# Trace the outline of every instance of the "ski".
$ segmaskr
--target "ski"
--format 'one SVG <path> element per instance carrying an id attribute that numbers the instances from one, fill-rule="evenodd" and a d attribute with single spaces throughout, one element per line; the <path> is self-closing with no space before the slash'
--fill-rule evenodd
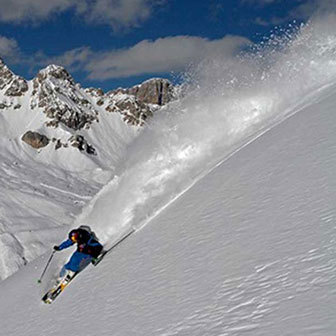
<path id="1" fill-rule="evenodd" d="M 79 272 L 76 272 L 71 275 L 67 274 L 69 275 L 66 276 L 58 283 L 53 287 L 42 297 L 42 301 L 47 304 L 51 304 L 61 293 L 69 284 L 75 277 L 78 273 Z"/>

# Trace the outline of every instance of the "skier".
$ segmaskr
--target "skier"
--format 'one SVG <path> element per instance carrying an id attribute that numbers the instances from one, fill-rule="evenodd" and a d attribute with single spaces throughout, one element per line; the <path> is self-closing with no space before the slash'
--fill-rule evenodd
<path id="1" fill-rule="evenodd" d="M 65 276 L 71 278 L 84 269 L 89 263 L 94 261 L 103 251 L 103 246 L 99 242 L 94 232 L 91 231 L 90 227 L 86 226 L 80 226 L 79 228 L 72 230 L 69 234 L 68 239 L 59 245 L 55 245 L 54 248 L 55 251 L 59 251 L 69 247 L 77 243 L 77 250 L 73 254 L 69 260 L 63 267 L 60 273 L 59 277 L 59 281 Z"/>

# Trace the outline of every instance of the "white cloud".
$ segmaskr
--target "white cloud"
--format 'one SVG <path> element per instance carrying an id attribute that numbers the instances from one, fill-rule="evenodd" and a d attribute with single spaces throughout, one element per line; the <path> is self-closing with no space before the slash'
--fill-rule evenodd
<path id="1" fill-rule="evenodd" d="M 36 22 L 48 19 L 53 15 L 72 9 L 85 20 L 92 23 L 102 23 L 107 24 L 115 28 L 132 27 L 137 26 L 151 15 L 154 7 L 163 4 L 166 0 L 80 0 L 82 1 L 74 0 L 0 0 L 0 21 L 5 22 L 11 22 L 18 23 L 30 21 Z"/>
<path id="2" fill-rule="evenodd" d="M 125 0 L 121 1 L 113 0 L 97 0 L 88 5 L 88 6 L 83 12 L 87 20 L 91 22 L 102 22 L 110 25 L 115 28 L 123 27 L 129 27 L 138 26 L 142 22 L 149 18 L 152 12 L 152 7 L 156 4 L 160 3 L 162 1 L 138 0 Z"/>
<path id="3" fill-rule="evenodd" d="M 49 17 L 53 13 L 60 12 L 70 8 L 74 6 L 74 0 L 10 0 L 12 1 L 4 0 L 0 0 L 0 20 L 4 22 L 12 22 L 33 21 L 45 19 Z"/>
<path id="4" fill-rule="evenodd" d="M 46 56 L 42 51 L 34 55 L 33 59 L 30 63 L 35 67 L 38 65 L 41 66 L 45 66 L 51 64 L 56 64 L 61 65 L 69 70 L 74 71 L 82 69 L 84 64 L 86 64 L 89 60 L 92 57 L 93 53 L 89 47 L 82 47 L 70 50 L 59 56 L 51 57 Z"/>
<path id="5" fill-rule="evenodd" d="M 89 48 L 81 48 L 72 50 L 56 58 L 46 60 L 43 62 L 52 61 L 60 65 L 68 66 L 70 70 L 78 70 L 78 65 L 81 65 L 82 69 L 87 72 L 90 79 L 103 80 L 114 78 L 129 77 L 144 74 L 150 74 L 183 70 L 192 63 L 197 63 L 203 59 L 210 58 L 220 55 L 222 57 L 231 57 L 251 42 L 248 39 L 237 36 L 227 36 L 217 40 L 209 40 L 205 38 L 186 36 L 171 37 L 161 38 L 154 41 L 145 40 L 128 49 L 114 50 L 105 53 L 91 51 Z"/>
<path id="6" fill-rule="evenodd" d="M 232 36 L 228 36 L 218 40 L 211 41 L 205 38 L 184 36 L 162 38 L 152 41 L 145 40 L 128 49 L 108 52 L 102 54 L 98 54 L 84 67 L 89 74 L 89 78 L 94 79 L 103 79 L 125 77 L 149 73 L 156 73 L 182 70 L 192 63 L 198 62 L 203 59 L 212 57 L 220 54 L 223 57 L 230 57 L 249 42 L 246 38 Z"/>
<path id="7" fill-rule="evenodd" d="M 301 4 L 293 10 L 291 11 L 290 16 L 293 18 L 309 19 L 311 17 L 315 15 L 323 14 L 332 12 L 336 12 L 336 0 L 310 0 Z"/>
<path id="8" fill-rule="evenodd" d="M 19 57 L 20 51 L 16 40 L 5 37 L 0 35 L 0 57 L 3 58 L 11 58 L 13 59 Z"/>

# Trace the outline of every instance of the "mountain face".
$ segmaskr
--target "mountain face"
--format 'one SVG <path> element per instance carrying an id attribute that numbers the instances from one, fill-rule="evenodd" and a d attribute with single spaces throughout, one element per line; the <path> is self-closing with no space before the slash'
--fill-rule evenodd
<path id="1" fill-rule="evenodd" d="M 34 109 L 38 107 L 42 108 L 49 121 L 46 124 L 47 127 L 57 127 L 61 123 L 73 130 L 79 130 L 83 128 L 89 128 L 90 124 L 98 120 L 98 112 L 83 93 L 80 87 L 68 73 L 64 68 L 54 65 L 50 65 L 38 73 L 36 78 L 33 79 L 33 89 L 30 101 L 30 108 Z"/>
<path id="2" fill-rule="evenodd" d="M 3 93 L 4 98 L 0 103 L 0 110 L 13 107 L 15 110 L 21 107 L 17 102 L 16 97 L 24 96 L 28 90 L 28 84 L 26 80 L 21 77 L 14 74 L 4 63 L 0 58 L 0 93 Z"/>
<path id="3" fill-rule="evenodd" d="M 140 126 L 159 109 L 164 105 L 175 99 L 177 95 L 177 90 L 168 80 L 158 78 L 149 80 L 132 88 L 115 90 L 105 93 L 100 89 L 94 88 L 83 89 L 62 66 L 51 65 L 39 71 L 36 77 L 30 81 L 16 75 L 0 59 L 0 110 L 8 111 L 13 109 L 24 111 L 40 111 L 45 121 L 35 129 L 26 129 L 25 133 L 21 135 L 21 140 L 37 149 L 43 148 L 51 143 L 55 143 L 55 149 L 72 146 L 81 150 L 86 149 L 87 154 L 98 154 L 93 145 L 89 145 L 80 131 L 89 130 L 100 122 L 102 113 L 109 113 L 118 114 L 123 121 L 132 126 Z M 58 138 L 56 130 L 60 127 L 65 127 L 72 135 L 65 140 Z M 50 136 L 55 132 L 55 136 Z"/>
<path id="4" fill-rule="evenodd" d="M 142 125 L 147 118 L 152 116 L 154 112 L 162 106 L 165 105 L 176 98 L 177 94 L 177 90 L 173 86 L 167 79 L 155 78 L 146 81 L 141 84 L 128 89 L 119 89 L 111 91 L 107 93 L 108 99 L 106 110 L 112 112 L 117 112 L 123 115 L 123 118 L 125 122 L 135 125 Z M 99 100 L 98 104 L 104 104 L 104 100 Z"/>
<path id="5" fill-rule="evenodd" d="M 0 188 L 2 192 L 0 196 L 0 280 L 8 277 L 28 262 L 33 260 L 63 238 L 65 227 L 72 225 L 76 217 L 87 202 L 116 174 L 115 170 L 124 156 L 127 147 L 142 131 L 144 122 L 164 105 L 176 98 L 176 89 L 168 80 L 154 79 L 129 89 L 120 89 L 104 93 L 101 89 L 93 88 L 83 89 L 63 67 L 51 65 L 39 71 L 35 78 L 28 81 L 12 72 L 0 58 Z"/>

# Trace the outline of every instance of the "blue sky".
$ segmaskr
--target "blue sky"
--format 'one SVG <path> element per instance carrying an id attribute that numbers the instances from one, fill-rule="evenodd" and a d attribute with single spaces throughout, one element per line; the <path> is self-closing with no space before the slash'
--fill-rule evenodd
<path id="1" fill-rule="evenodd" d="M 121 86 L 128 87 L 153 76 L 173 77 L 186 69 L 190 64 L 219 54 L 223 57 L 232 57 L 249 43 L 257 42 L 270 32 L 275 25 L 286 25 L 294 20 L 299 23 L 306 21 L 318 11 L 335 9 L 336 0 L 167 0 L 12 0 L 0 0 L 0 57 L 18 74 L 28 79 L 36 75 L 37 71 L 49 64 L 54 63 L 64 66 L 83 87 L 94 86 L 108 90 Z"/>

